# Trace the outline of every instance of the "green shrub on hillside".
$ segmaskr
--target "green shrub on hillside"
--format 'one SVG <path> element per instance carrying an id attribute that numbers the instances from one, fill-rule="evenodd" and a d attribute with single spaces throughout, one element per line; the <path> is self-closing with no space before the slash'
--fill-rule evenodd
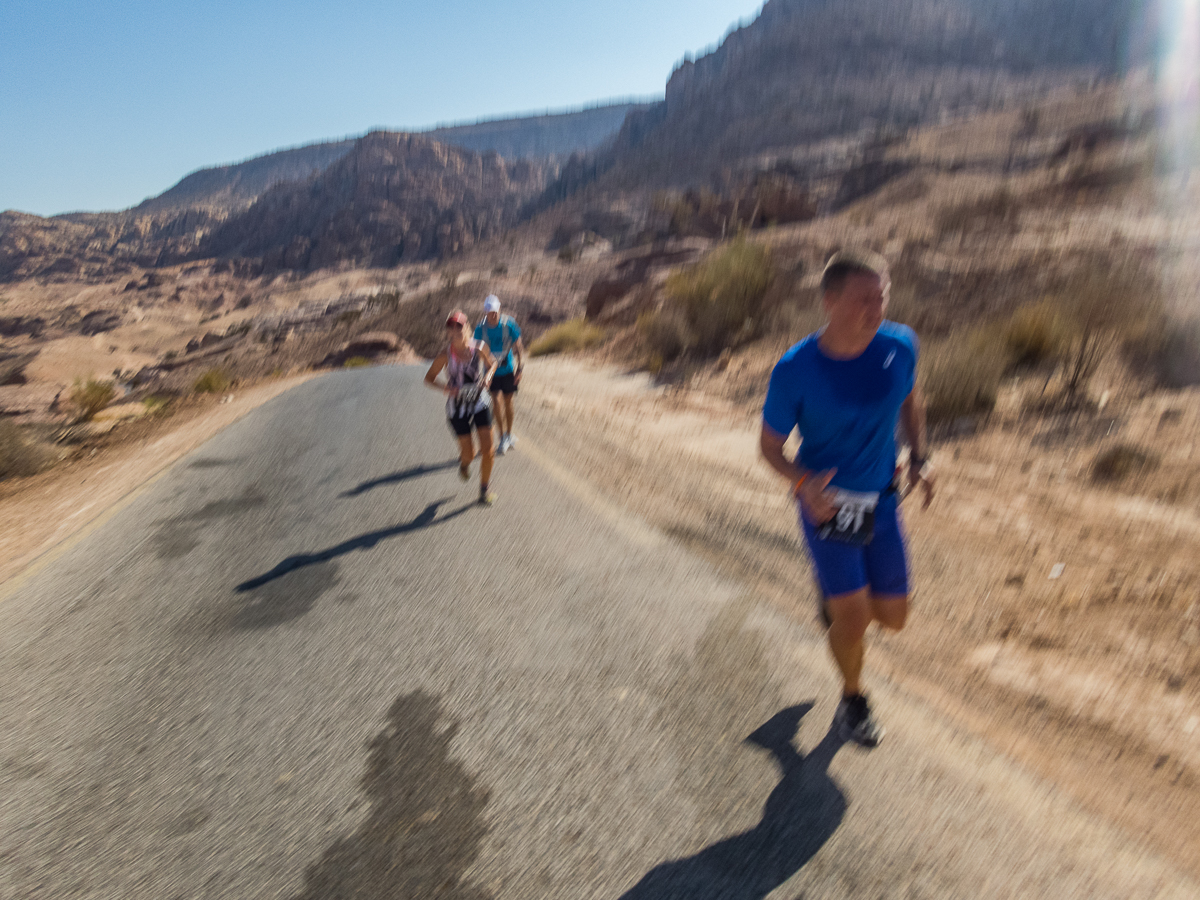
<path id="1" fill-rule="evenodd" d="M 1003 341 L 1014 365 L 1033 365 L 1058 359 L 1069 352 L 1073 338 L 1073 325 L 1054 302 L 1046 301 L 1022 307 L 1015 312 L 1003 328 Z"/>
<path id="2" fill-rule="evenodd" d="M 657 372 L 663 364 L 675 360 L 687 350 L 691 338 L 690 331 L 681 312 L 672 308 L 667 308 L 657 311 L 647 311 L 638 316 L 635 328 L 648 349 L 648 364 L 652 371 Z"/>
<path id="3" fill-rule="evenodd" d="M 926 402 L 928 423 L 932 426 L 951 424 L 957 420 L 991 413 L 995 405 L 1007 360 L 1002 348 L 995 339 L 980 331 L 966 336 L 929 345 L 920 356 L 920 379 Z"/>
<path id="4" fill-rule="evenodd" d="M 25 440 L 18 427 L 6 418 L 0 417 L 0 479 L 17 476 L 28 476 L 36 473 L 40 467 L 41 454 Z"/>
<path id="5" fill-rule="evenodd" d="M 116 388 L 111 382 L 99 381 L 91 377 L 85 382 L 75 381 L 69 400 L 78 409 L 81 420 L 89 420 L 112 402 L 116 395 Z"/>
<path id="6" fill-rule="evenodd" d="M 562 352 L 571 352 L 595 346 L 603 342 L 606 336 L 604 330 L 581 319 L 573 319 L 559 324 L 551 328 L 530 345 L 529 352 L 532 358 Z"/>
<path id="7" fill-rule="evenodd" d="M 739 238 L 714 252 L 700 262 L 677 271 L 668 277 L 665 287 L 666 299 L 661 311 L 644 316 L 640 323 L 640 331 L 650 350 L 668 361 L 690 350 L 708 357 L 757 335 L 761 329 L 764 299 L 774 278 L 769 252 L 765 247 Z"/>
<path id="8" fill-rule="evenodd" d="M 206 371 L 197 379 L 193 386 L 194 391 L 198 393 L 220 393 L 225 391 L 231 386 L 231 379 L 223 369 L 215 368 Z"/>

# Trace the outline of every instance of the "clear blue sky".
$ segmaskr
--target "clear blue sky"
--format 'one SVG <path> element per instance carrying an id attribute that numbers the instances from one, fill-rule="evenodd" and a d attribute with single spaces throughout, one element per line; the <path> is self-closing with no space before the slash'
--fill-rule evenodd
<path id="1" fill-rule="evenodd" d="M 660 95 L 675 62 L 717 42 L 733 24 L 756 15 L 762 0 L 603 0 L 581 3 L 540 0 L 345 0 L 321 3 L 308 0 L 127 0 L 3 0 L 0 29 L 0 207 L 47 215 L 66 211 L 126 208 L 160 192 L 196 168 L 244 159 L 286 146 L 363 133 L 372 127 L 419 128 L 438 123 L 586 104 L 612 97 Z"/>

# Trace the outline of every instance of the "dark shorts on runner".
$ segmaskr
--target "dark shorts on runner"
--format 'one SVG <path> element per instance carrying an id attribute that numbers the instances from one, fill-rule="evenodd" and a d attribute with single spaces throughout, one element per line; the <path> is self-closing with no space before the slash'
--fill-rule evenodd
<path id="1" fill-rule="evenodd" d="M 895 493 L 885 493 L 880 499 L 875 512 L 874 538 L 865 546 L 854 546 L 817 537 L 815 528 L 800 513 L 800 522 L 824 599 L 855 592 L 869 586 L 873 594 L 903 596 L 909 593 L 907 556 L 903 531 L 898 514 L 898 502 Z"/>
<path id="2" fill-rule="evenodd" d="M 491 407 L 485 407 L 474 413 L 459 417 L 451 417 L 448 421 L 455 434 L 460 437 L 470 435 L 472 428 L 490 428 L 492 424 Z"/>
<path id="3" fill-rule="evenodd" d="M 516 381 L 515 373 L 511 372 L 503 375 L 499 374 L 494 375 L 490 386 L 490 390 L 493 395 L 498 394 L 506 394 L 511 395 L 517 393 L 518 389 L 518 385 Z"/>

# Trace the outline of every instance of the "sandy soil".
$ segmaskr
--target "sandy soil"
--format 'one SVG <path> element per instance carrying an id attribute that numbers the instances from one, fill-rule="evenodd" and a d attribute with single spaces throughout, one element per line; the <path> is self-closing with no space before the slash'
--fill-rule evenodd
<path id="1" fill-rule="evenodd" d="M 892 677 L 1066 790 L 1087 807 L 1127 830 L 1132 839 L 1200 875 L 1200 566 L 1194 477 L 1200 469 L 1200 406 L 1197 392 L 1151 395 L 1085 425 L 1013 418 L 984 434 L 946 442 L 937 448 L 942 494 L 929 511 L 906 505 L 915 574 L 914 613 L 904 633 L 873 636 L 869 669 L 874 678 Z M 523 384 L 516 431 L 613 498 L 711 558 L 732 574 L 751 579 L 791 615 L 813 622 L 816 600 L 790 503 L 779 480 L 758 460 L 758 417 L 740 405 L 699 392 L 654 387 L 646 376 L 558 357 L 534 362 Z M 1090 465 L 1097 451 L 1129 435 L 1163 452 L 1160 470 L 1116 488 L 1093 485 Z"/>
<path id="2" fill-rule="evenodd" d="M 127 440 L 113 440 L 113 446 L 93 451 L 93 455 L 64 464 L 33 477 L 4 482 L 0 491 L 0 586 L 9 589 L 37 561 L 44 563 L 56 545 L 108 515 L 123 499 L 179 459 L 258 406 L 313 376 L 302 375 L 238 390 L 210 403 L 143 426 Z"/>

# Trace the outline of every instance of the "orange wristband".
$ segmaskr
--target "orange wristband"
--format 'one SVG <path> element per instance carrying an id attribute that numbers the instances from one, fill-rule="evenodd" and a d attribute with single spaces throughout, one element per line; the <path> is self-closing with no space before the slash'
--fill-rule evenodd
<path id="1" fill-rule="evenodd" d="M 793 497 L 798 498 L 803 485 L 809 476 L 809 473 L 805 473 L 793 486 Z"/>

